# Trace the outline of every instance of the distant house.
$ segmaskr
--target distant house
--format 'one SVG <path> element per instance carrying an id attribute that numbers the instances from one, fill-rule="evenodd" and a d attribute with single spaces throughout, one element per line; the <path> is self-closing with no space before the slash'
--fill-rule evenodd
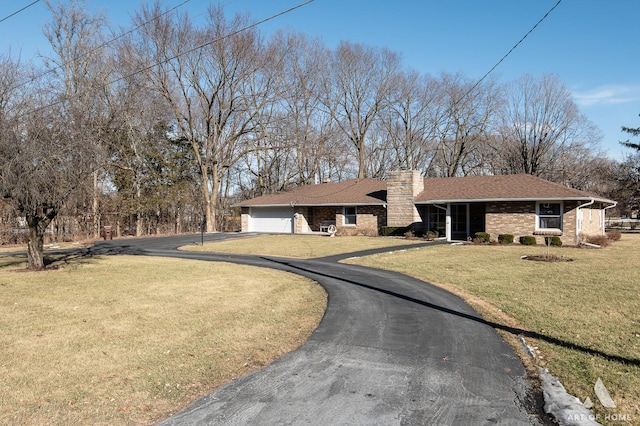
<path id="1" fill-rule="evenodd" d="M 516 236 L 534 235 L 542 244 L 544 236 L 559 236 L 565 244 L 575 244 L 582 235 L 604 235 L 606 210 L 616 205 L 615 201 L 526 174 L 493 176 L 476 176 L 445 178 L 424 178 L 416 171 L 403 170 L 389 173 L 387 181 L 371 179 L 355 179 L 337 183 L 325 183 L 298 187 L 291 190 L 250 199 L 237 204 L 242 210 L 242 232 L 305 233 L 327 230 L 333 224 L 339 234 L 354 235 L 378 235 L 382 226 L 409 227 L 417 231 L 437 231 L 439 236 L 449 241 L 462 240 L 475 236 L 475 232 L 487 232 L 494 240 L 502 233 Z"/>

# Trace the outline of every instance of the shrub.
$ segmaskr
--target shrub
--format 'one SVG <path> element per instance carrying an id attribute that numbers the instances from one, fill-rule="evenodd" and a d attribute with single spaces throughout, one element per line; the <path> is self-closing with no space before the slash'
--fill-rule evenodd
<path id="1" fill-rule="evenodd" d="M 438 231 L 427 231 L 425 234 L 425 238 L 428 240 L 434 240 L 439 237 Z"/>
<path id="2" fill-rule="evenodd" d="M 478 242 L 486 243 L 490 242 L 490 234 L 489 234 L 485 232 L 476 232 L 475 235 L 476 239 L 480 241 Z"/>
<path id="3" fill-rule="evenodd" d="M 536 245 L 536 240 L 535 236 L 522 236 L 520 237 L 519 238 L 519 243 L 523 245 Z"/>
<path id="4" fill-rule="evenodd" d="M 380 229 L 380 235 L 385 236 L 401 236 L 403 235 L 408 231 L 408 227 L 385 226 L 384 226 L 383 225 Z"/>
<path id="5" fill-rule="evenodd" d="M 601 247 L 606 247 L 610 244 L 610 240 L 609 239 L 606 235 L 586 235 L 585 237 L 584 235 L 584 240 L 588 243 L 600 246 Z"/>
<path id="6" fill-rule="evenodd" d="M 550 246 L 558 246 L 556 247 L 562 246 L 562 240 L 557 236 L 547 236 L 549 237 L 545 237 L 545 245 Z"/>
<path id="7" fill-rule="evenodd" d="M 619 241 L 621 238 L 622 233 L 618 230 L 611 230 L 606 233 L 607 238 L 612 241 Z"/>
<path id="8" fill-rule="evenodd" d="M 498 237 L 498 242 L 502 244 L 509 244 L 513 243 L 514 239 L 514 235 L 510 234 L 499 234 Z"/>

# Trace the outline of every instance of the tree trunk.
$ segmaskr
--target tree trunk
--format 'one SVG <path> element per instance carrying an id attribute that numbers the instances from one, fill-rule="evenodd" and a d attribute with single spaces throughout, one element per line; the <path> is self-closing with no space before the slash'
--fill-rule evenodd
<path id="1" fill-rule="evenodd" d="M 136 237 L 142 236 L 143 232 L 143 216 L 141 204 L 141 193 L 142 193 L 140 184 L 136 176 L 136 183 L 135 181 L 136 191 L 136 196 L 135 200 L 136 204 Z"/>
<path id="2" fill-rule="evenodd" d="M 98 172 L 96 169 L 93 173 L 93 202 L 92 206 L 93 222 L 93 238 L 97 239 L 100 238 L 100 223 L 98 219 L 99 214 L 98 209 L 99 211 L 99 202 L 98 198 L 99 194 L 98 181 Z"/>
<path id="3" fill-rule="evenodd" d="M 203 195 L 205 203 L 204 207 L 205 213 L 205 223 L 206 225 L 205 232 L 209 233 L 211 232 L 215 232 L 215 207 L 212 203 L 212 197 L 209 191 L 209 176 L 207 172 L 207 167 L 203 164 L 201 167 L 201 179 Z"/>
<path id="4" fill-rule="evenodd" d="M 212 188 L 210 201 L 211 213 L 211 226 L 209 226 L 209 221 L 207 221 L 207 232 L 217 232 L 216 213 L 218 205 L 218 195 L 220 188 L 220 181 L 218 173 L 219 170 L 217 161 L 212 166 Z"/>
<path id="5" fill-rule="evenodd" d="M 362 179 L 366 177 L 366 154 L 364 142 L 364 138 L 362 140 L 357 147 L 358 148 L 359 162 L 358 179 Z"/>
<path id="6" fill-rule="evenodd" d="M 41 217 L 37 215 L 27 215 L 26 218 L 29 234 L 27 245 L 27 249 L 28 269 L 34 271 L 42 270 L 45 268 L 44 261 L 44 232 L 50 221 L 43 222 Z"/>

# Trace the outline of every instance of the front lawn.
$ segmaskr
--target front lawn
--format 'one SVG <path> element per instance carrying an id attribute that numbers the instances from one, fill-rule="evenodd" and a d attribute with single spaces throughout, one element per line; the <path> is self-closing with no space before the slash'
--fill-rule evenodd
<path id="1" fill-rule="evenodd" d="M 242 238 L 236 238 L 218 242 L 205 243 L 204 245 L 193 245 L 182 247 L 183 250 L 241 254 L 254 254 L 308 259 L 377 248 L 415 244 L 424 240 L 408 240 L 403 238 L 387 237 L 341 236 L 332 237 L 317 234 L 313 235 L 269 234 L 270 235 L 249 236 Z"/>
<path id="2" fill-rule="evenodd" d="M 52 264 L 59 268 L 43 272 L 24 272 L 24 257 L 0 257 L 0 424 L 14 425 L 77 424 L 105 425 L 120 424 L 152 424 L 172 414 L 213 389 L 264 365 L 299 346 L 318 325 L 326 305 L 326 295 L 321 287 L 307 279 L 279 271 L 228 264 L 147 257 L 118 256 L 99 258 L 77 258 Z"/>

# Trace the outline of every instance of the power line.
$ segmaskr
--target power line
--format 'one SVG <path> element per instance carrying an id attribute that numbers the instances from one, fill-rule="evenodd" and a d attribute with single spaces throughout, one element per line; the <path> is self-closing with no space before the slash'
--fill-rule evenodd
<path id="1" fill-rule="evenodd" d="M 182 56 L 203 48 L 253 28 L 290 12 L 306 5 L 314 1 L 315 0 L 308 0 L 304 2 L 283 11 L 257 22 L 217 38 L 201 44 L 183 52 L 181 52 L 171 57 L 155 63 L 112 81 L 108 85 L 116 83 L 160 65 L 176 59 Z"/>
<path id="2" fill-rule="evenodd" d="M 94 48 L 76 58 L 74 58 L 33 77 L 27 81 L 14 87 L 15 90 L 35 81 L 84 57 L 124 37 L 145 26 L 155 20 L 172 12 L 190 1 L 191 0 L 185 0 L 179 4 L 159 15 L 154 16 L 153 18 L 117 36 Z"/>
<path id="3" fill-rule="evenodd" d="M 155 67 L 166 63 L 215 43 L 221 41 L 245 31 L 256 27 L 264 23 L 291 12 L 308 4 L 313 2 L 315 0 L 308 0 L 290 8 L 232 32 L 209 41 L 165 59 L 144 67 L 126 75 L 122 76 L 103 85 L 103 87 L 107 87 L 118 82 L 122 81 Z M 64 101 L 60 100 L 50 104 L 37 108 L 19 115 L 18 118 L 28 114 L 40 111 L 59 104 Z"/>
<path id="4" fill-rule="evenodd" d="M 503 57 L 488 71 L 466 92 L 458 102 L 466 97 L 500 65 L 530 34 L 559 6 L 562 0 L 558 0 L 556 4 L 546 12 L 546 14 L 524 35 Z"/>
<path id="5" fill-rule="evenodd" d="M 5 17 L 1 19 L 0 18 L 0 23 L 14 16 L 32 6 L 41 1 L 42 0 L 36 0 L 31 3 L 16 11 Z"/>

